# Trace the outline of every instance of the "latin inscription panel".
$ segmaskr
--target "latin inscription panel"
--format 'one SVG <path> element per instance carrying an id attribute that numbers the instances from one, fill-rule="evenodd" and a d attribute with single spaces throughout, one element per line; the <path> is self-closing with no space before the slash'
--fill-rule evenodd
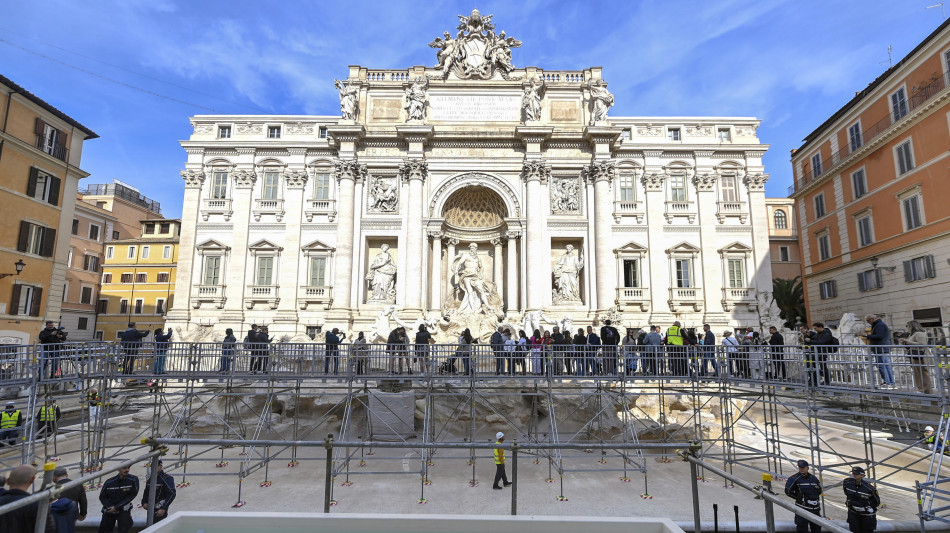
<path id="1" fill-rule="evenodd" d="M 521 118 L 521 94 L 460 94 L 456 93 L 442 94 L 430 92 L 430 99 L 429 120 L 440 122 L 519 122 Z"/>

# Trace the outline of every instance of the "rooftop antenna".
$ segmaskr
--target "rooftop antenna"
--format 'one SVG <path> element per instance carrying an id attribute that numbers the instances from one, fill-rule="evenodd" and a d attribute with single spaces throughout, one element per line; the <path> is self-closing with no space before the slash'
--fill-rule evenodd
<path id="1" fill-rule="evenodd" d="M 886 61 L 889 69 L 892 65 L 892 46 L 888 44 L 888 60 Z M 886 62 L 882 61 L 878 63 L 882 65 Z"/>
<path id="2" fill-rule="evenodd" d="M 930 6 L 927 6 L 925 9 L 940 7 L 943 19 L 946 20 L 946 16 L 944 2 L 942 1 L 938 3 Z"/>

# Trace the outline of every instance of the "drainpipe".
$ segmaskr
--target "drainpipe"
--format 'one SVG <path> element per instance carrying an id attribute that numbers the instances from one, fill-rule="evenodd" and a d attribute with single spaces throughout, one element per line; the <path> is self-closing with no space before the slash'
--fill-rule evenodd
<path id="1" fill-rule="evenodd" d="M 2 133 L 6 133 L 8 119 L 10 106 L 12 97 L 20 92 L 15 90 L 8 95 L 2 128 Z M 2 159 L 2 155 L 5 139 L 0 139 L 0 159 Z"/>

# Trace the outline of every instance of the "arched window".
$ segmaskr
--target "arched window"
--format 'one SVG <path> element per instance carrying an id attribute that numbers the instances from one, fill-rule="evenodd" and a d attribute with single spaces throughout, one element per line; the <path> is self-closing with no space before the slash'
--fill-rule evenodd
<path id="1" fill-rule="evenodd" d="M 774 225 L 775 229 L 787 229 L 788 227 L 787 216 L 784 210 L 776 210 L 774 213 Z"/>

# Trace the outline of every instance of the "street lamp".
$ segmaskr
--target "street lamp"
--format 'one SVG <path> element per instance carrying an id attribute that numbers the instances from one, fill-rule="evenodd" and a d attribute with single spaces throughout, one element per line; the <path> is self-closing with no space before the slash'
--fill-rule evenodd
<path id="1" fill-rule="evenodd" d="M 872 267 L 873 268 L 877 268 L 877 266 L 879 262 L 879 260 L 877 256 L 873 256 L 870 260 Z"/>
<path id="2" fill-rule="evenodd" d="M 16 270 L 15 274 L 13 273 L 0 273 L 0 279 L 10 276 L 16 275 L 20 275 L 26 265 L 20 258 L 14 265 Z"/>

